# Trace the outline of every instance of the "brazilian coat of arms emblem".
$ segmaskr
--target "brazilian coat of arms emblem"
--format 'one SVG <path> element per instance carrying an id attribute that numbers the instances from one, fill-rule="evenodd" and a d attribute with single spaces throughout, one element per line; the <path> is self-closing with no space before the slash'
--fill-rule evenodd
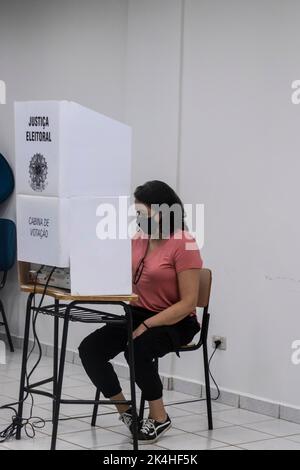
<path id="1" fill-rule="evenodd" d="M 37 152 L 31 159 L 29 165 L 29 175 L 30 179 L 29 182 L 30 186 L 34 191 L 39 192 L 44 191 L 47 185 L 48 167 L 47 161 L 43 155 Z"/>

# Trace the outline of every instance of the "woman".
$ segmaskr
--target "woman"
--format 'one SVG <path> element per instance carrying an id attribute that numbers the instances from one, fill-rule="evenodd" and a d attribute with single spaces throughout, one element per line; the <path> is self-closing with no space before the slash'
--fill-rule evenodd
<path id="1" fill-rule="evenodd" d="M 183 204 L 171 187 L 161 181 L 150 181 L 137 188 L 134 193 L 139 230 L 132 241 L 133 292 L 138 295 L 138 301 L 132 304 L 133 316 L 135 368 L 136 382 L 149 404 L 149 417 L 140 424 L 138 438 L 140 444 L 153 443 L 171 427 L 171 421 L 164 407 L 162 396 L 162 384 L 153 362 L 154 358 L 161 357 L 171 352 L 176 352 L 181 346 L 189 343 L 200 329 L 196 316 L 196 310 L 200 272 L 202 261 L 196 242 L 185 229 Z M 118 378 L 109 361 L 123 351 L 128 362 L 127 332 L 125 327 L 106 325 L 85 338 L 78 349 L 85 370 L 96 387 L 100 389 L 104 396 L 113 400 L 125 400 Z M 122 422 L 132 429 L 132 410 L 126 405 L 116 405 Z"/>

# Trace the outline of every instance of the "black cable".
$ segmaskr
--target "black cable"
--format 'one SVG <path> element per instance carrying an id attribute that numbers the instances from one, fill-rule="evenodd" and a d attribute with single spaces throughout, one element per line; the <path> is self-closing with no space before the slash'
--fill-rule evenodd
<path id="1" fill-rule="evenodd" d="M 220 389 L 211 371 L 210 365 L 213 358 L 218 348 L 218 346 L 215 346 L 215 348 L 213 352 L 210 357 L 209 361 L 208 365 L 209 363 L 208 369 L 209 367 L 209 373 L 212 380 L 217 390 L 217 395 L 214 399 L 213 397 L 212 400 L 217 401 L 219 398 L 221 394 Z"/>
<path id="2" fill-rule="evenodd" d="M 46 292 L 48 286 L 53 273 L 56 267 L 53 267 L 46 282 L 41 299 L 37 308 L 36 307 L 35 302 L 36 288 L 38 275 L 43 267 L 42 265 L 37 272 L 35 277 L 33 303 L 34 313 L 32 317 L 32 325 L 34 338 L 34 342 L 32 348 L 27 357 L 26 365 L 36 346 L 38 344 L 39 355 L 37 360 L 29 374 L 25 371 L 26 386 L 27 386 L 26 396 L 20 401 L 1 406 L 0 409 L 10 409 L 15 413 L 12 417 L 12 423 L 0 433 L 0 442 L 3 442 L 16 435 L 18 427 L 20 426 L 25 429 L 26 436 L 33 438 L 35 435 L 35 429 L 38 428 L 40 429 L 44 427 L 46 422 L 43 418 L 35 417 L 33 415 L 34 400 L 33 395 L 29 390 L 29 380 L 35 370 L 38 366 L 42 358 L 42 349 L 36 330 L 36 323 Z M 29 395 L 31 399 L 31 405 L 29 418 L 19 418 L 15 406 L 25 402 Z"/>

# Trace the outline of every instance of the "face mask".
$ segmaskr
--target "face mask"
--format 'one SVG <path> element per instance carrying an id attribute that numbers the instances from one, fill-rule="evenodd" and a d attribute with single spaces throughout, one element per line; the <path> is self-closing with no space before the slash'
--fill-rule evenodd
<path id="1" fill-rule="evenodd" d="M 158 223 L 153 216 L 148 217 L 139 215 L 137 217 L 137 224 L 144 233 L 150 235 L 156 234 L 158 230 Z"/>

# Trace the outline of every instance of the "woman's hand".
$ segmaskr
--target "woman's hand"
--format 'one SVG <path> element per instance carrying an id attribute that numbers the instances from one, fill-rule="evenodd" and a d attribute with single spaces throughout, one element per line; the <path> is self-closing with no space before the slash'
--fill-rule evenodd
<path id="1" fill-rule="evenodd" d="M 144 333 L 147 329 L 147 328 L 142 322 L 133 332 L 133 339 L 135 339 Z"/>

